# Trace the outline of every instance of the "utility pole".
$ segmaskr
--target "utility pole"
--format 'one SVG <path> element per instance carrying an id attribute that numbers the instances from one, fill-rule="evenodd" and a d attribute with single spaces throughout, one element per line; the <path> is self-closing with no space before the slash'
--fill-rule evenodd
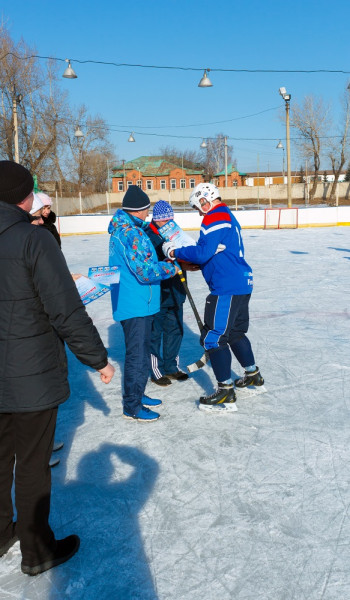
<path id="1" fill-rule="evenodd" d="M 20 94 L 16 95 L 15 89 L 13 87 L 13 102 L 12 106 L 13 122 L 14 142 L 15 158 L 15 162 L 19 164 L 19 151 L 18 130 L 17 107 L 20 103 L 22 99 L 22 95 Z"/>
<path id="2" fill-rule="evenodd" d="M 292 208 L 292 200 L 291 177 L 291 172 L 290 149 L 290 106 L 291 94 L 287 94 L 286 88 L 282 87 L 279 90 L 280 95 L 281 95 L 285 102 L 286 116 L 286 133 L 287 155 L 287 196 L 288 208 Z"/>
<path id="3" fill-rule="evenodd" d="M 126 181 L 125 164 L 125 159 L 122 159 L 123 173 L 123 184 L 124 194 L 126 191 Z"/>

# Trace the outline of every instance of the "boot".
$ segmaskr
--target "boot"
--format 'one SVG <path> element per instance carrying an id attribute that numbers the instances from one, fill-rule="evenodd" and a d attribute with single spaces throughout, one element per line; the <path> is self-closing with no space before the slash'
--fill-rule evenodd
<path id="1" fill-rule="evenodd" d="M 200 404 L 210 405 L 214 405 L 226 403 L 234 403 L 236 400 L 235 391 L 234 393 L 233 383 L 227 384 L 218 382 L 218 389 L 213 394 L 206 396 L 200 397 Z"/>
<path id="2" fill-rule="evenodd" d="M 71 535 L 61 540 L 57 540 L 55 550 L 50 553 L 40 564 L 32 565 L 26 565 L 22 560 L 21 569 L 23 573 L 31 576 L 35 576 L 46 571 L 67 561 L 78 551 L 80 544 L 80 538 L 76 535 Z"/>
<path id="3" fill-rule="evenodd" d="M 259 367 L 257 365 L 255 370 L 251 372 L 245 371 L 243 377 L 236 379 L 234 383 L 237 388 L 243 388 L 252 385 L 257 386 L 261 386 L 264 384 L 264 380 L 260 373 Z"/>

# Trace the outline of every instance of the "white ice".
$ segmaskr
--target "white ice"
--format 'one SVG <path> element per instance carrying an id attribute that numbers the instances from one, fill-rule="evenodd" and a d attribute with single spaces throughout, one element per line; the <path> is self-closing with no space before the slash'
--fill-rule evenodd
<path id="1" fill-rule="evenodd" d="M 163 389 L 149 383 L 147 393 L 164 401 L 159 422 L 151 424 L 128 422 L 121 417 L 122 372 L 124 351 L 121 326 L 112 321 L 109 294 L 87 306 L 116 366 L 116 377 L 108 387 L 100 382 L 98 374 L 80 364 L 73 355 L 69 355 L 71 398 L 60 407 L 56 438 L 65 442 L 59 454 L 62 463 L 53 470 L 51 524 L 58 538 L 75 532 L 82 538 L 79 553 L 67 563 L 33 579 L 21 573 L 18 543 L 0 561 L 0 600 L 205 600 L 345 600 L 350 598 L 350 499 L 349 476 L 350 448 L 349 410 L 350 406 L 349 315 L 350 270 L 350 227 L 274 231 L 250 230 L 243 231 L 247 259 L 254 271 L 254 290 L 252 298 L 250 335 L 257 362 L 266 381 L 267 393 L 237 402 L 238 411 L 227 415 L 210 415 L 199 411 L 195 402 L 201 394 L 214 390 L 214 380 L 210 365 L 193 375 L 189 381 Z M 64 237 L 63 250 L 71 271 L 87 274 L 88 267 L 108 263 L 108 235 Z M 185 309 L 185 333 L 181 354 L 182 368 L 202 354 L 195 319 L 187 302 Z M 190 273 L 188 284 L 202 313 L 207 287 L 200 273 Z M 233 358 L 233 373 L 242 372 Z"/>

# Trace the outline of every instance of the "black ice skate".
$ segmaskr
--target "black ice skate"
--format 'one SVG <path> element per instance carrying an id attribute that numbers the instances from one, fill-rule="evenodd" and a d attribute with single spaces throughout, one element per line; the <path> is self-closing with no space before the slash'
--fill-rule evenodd
<path id="1" fill-rule="evenodd" d="M 218 382 L 218 388 L 213 394 L 206 396 L 200 397 L 199 403 L 199 407 L 201 410 L 219 412 L 234 411 L 238 410 L 235 404 L 236 398 L 233 386 L 233 383 L 227 384 Z"/>
<path id="2" fill-rule="evenodd" d="M 258 366 L 257 365 L 255 371 L 249 372 L 245 371 L 243 377 L 236 379 L 234 383 L 237 388 L 244 388 L 248 386 L 261 386 L 264 384 L 264 380 L 260 373 Z"/>

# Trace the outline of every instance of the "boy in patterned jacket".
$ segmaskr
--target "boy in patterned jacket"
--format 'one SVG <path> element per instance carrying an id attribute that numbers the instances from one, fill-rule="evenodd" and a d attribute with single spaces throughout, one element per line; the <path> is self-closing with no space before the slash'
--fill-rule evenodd
<path id="1" fill-rule="evenodd" d="M 251 268 L 244 258 L 244 250 L 240 225 L 226 205 L 221 202 L 220 193 L 217 187 L 209 183 L 200 183 L 193 191 L 189 200 L 191 206 L 199 211 L 204 216 L 197 245 L 175 249 L 170 243 L 163 244 L 163 251 L 169 258 L 186 260 L 199 265 L 211 292 L 206 300 L 204 327 L 201 333 L 201 343 L 209 354 L 212 367 L 218 383 L 218 389 L 212 394 L 200 398 L 200 406 L 209 408 L 222 406 L 222 410 L 226 410 L 225 404 L 233 403 L 236 399 L 231 373 L 231 350 L 245 371 L 243 376 L 235 381 L 236 387 L 241 388 L 251 385 L 263 385 L 264 381 L 256 364 L 249 339 L 246 335 L 249 325 L 249 314 L 248 307 L 253 287 L 253 277 Z"/>
<path id="2" fill-rule="evenodd" d="M 145 230 L 150 204 L 149 197 L 137 186 L 131 185 L 123 197 L 122 210 L 117 210 L 109 225 L 110 241 L 110 266 L 118 265 L 120 269 L 120 284 L 111 288 L 113 318 L 121 323 L 124 333 L 126 350 L 124 372 L 123 414 L 126 419 L 149 422 L 159 419 L 159 413 L 149 409 L 161 405 L 161 400 L 148 398 L 144 393 L 150 368 L 150 344 L 153 315 L 160 311 L 160 284 L 162 280 L 172 277 L 178 272 L 178 267 L 168 262 L 158 261 L 156 252 Z"/>

